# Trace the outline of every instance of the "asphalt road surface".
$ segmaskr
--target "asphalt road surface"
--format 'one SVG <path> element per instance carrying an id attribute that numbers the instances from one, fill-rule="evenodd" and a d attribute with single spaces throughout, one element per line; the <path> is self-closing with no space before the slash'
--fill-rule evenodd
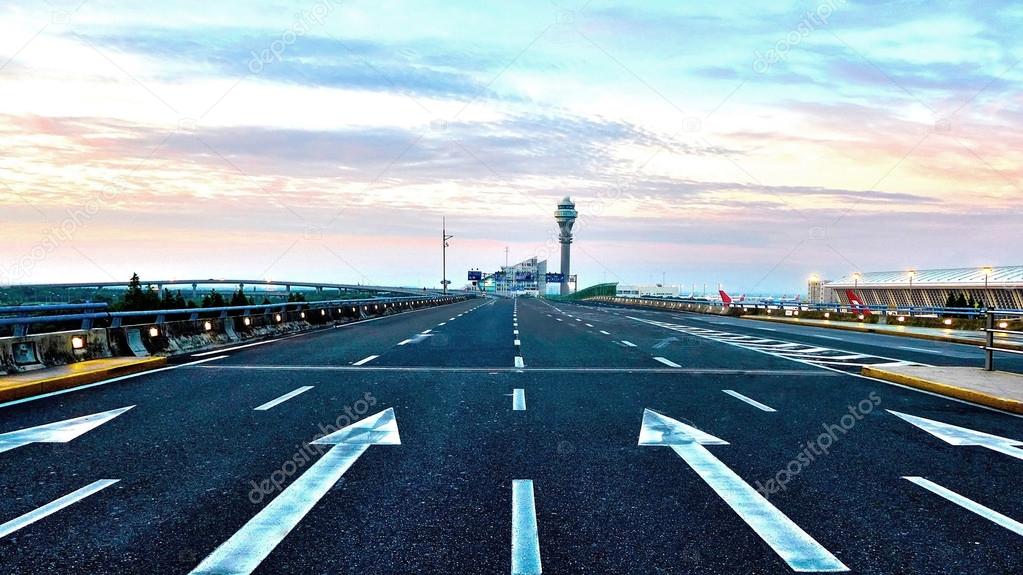
<path id="1" fill-rule="evenodd" d="M 977 352 L 968 346 L 758 323 L 726 318 L 522 299 L 469 301 L 248 346 L 182 358 L 166 369 L 62 394 L 0 406 L 0 573 L 618 573 L 759 574 L 805 572 L 994 574 L 1023 572 L 1022 420 L 1016 416 L 854 375 L 862 365 L 900 362 L 976 365 Z"/>

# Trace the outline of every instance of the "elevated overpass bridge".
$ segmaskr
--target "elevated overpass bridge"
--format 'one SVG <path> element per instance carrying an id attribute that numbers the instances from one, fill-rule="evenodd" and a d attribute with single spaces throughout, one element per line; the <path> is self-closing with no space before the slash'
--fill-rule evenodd
<path id="1" fill-rule="evenodd" d="M 215 286 L 248 287 L 283 287 L 286 293 L 291 292 L 292 288 L 305 288 L 320 291 L 327 289 L 342 292 L 352 291 L 361 292 L 376 292 L 381 294 L 410 295 L 439 294 L 442 290 L 436 289 L 319 282 L 275 280 L 207 278 L 205 279 L 168 279 L 143 281 L 144 285 L 156 286 L 159 290 L 172 286 L 191 287 L 193 297 L 197 295 L 200 287 Z M 13 287 L 47 290 L 64 289 L 94 289 L 98 291 L 107 288 L 127 288 L 129 281 L 49 283 L 41 284 L 19 284 Z"/>

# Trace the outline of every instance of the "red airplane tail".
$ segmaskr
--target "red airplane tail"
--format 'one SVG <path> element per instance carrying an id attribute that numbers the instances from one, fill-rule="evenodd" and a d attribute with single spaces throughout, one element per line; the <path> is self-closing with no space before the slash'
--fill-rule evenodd
<path id="1" fill-rule="evenodd" d="M 871 311 L 864 305 L 859 297 L 851 290 L 847 290 L 846 294 L 851 306 L 854 311 L 858 311 L 867 316 L 872 315 Z"/>
<path id="2" fill-rule="evenodd" d="M 733 302 L 732 298 L 723 290 L 719 290 L 719 294 L 723 303 L 725 307 L 729 307 Z"/>

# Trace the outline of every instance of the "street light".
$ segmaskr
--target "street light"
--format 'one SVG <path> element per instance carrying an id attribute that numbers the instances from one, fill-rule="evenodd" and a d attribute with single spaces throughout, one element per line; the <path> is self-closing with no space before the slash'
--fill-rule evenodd
<path id="1" fill-rule="evenodd" d="M 443 254 L 442 259 L 442 263 L 443 271 L 442 269 L 443 279 L 442 277 L 443 293 L 446 295 L 448 291 L 448 281 L 446 278 L 446 250 L 449 246 L 448 241 L 455 236 L 446 234 L 446 218 L 442 218 L 442 250 Z"/>
<path id="2" fill-rule="evenodd" d="M 990 266 L 985 266 L 982 270 L 984 277 L 984 292 L 983 301 L 985 308 L 989 307 L 987 303 L 988 299 L 988 291 L 989 277 L 993 272 L 993 268 Z"/>
<path id="3" fill-rule="evenodd" d="M 915 304 L 913 294 L 913 280 L 917 271 L 911 269 L 907 273 L 909 280 L 909 293 L 910 311 L 910 315 L 912 315 L 912 309 Z"/>

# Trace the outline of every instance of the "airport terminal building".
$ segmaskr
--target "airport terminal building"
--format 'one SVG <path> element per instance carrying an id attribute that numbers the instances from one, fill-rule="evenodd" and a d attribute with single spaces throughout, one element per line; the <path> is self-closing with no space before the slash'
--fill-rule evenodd
<path id="1" fill-rule="evenodd" d="M 1004 309 L 1023 309 L 1023 266 L 1005 266 L 999 267 L 854 273 L 837 281 L 827 284 L 844 305 L 850 305 L 848 292 L 852 291 L 864 304 L 891 307 L 944 307 L 950 296 L 963 295 L 985 307 Z"/>

